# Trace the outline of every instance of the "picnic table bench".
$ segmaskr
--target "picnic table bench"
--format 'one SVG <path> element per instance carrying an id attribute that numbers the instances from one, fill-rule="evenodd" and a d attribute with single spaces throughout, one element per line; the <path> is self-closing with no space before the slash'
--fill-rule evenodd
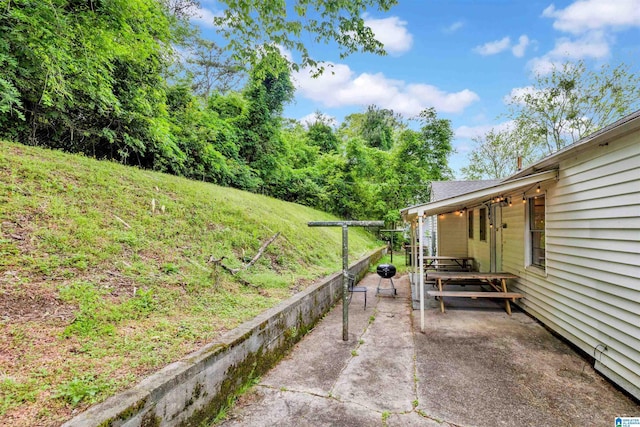
<path id="1" fill-rule="evenodd" d="M 446 271 L 471 271 L 473 268 L 473 257 L 438 256 L 423 256 L 423 265 L 425 270 Z"/>

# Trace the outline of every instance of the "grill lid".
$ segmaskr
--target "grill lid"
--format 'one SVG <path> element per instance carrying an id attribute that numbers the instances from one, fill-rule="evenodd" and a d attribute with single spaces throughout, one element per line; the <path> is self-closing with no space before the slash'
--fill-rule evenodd
<path id="1" fill-rule="evenodd" d="M 395 276 L 396 272 L 396 268 L 394 265 L 390 264 L 381 264 L 377 266 L 377 274 L 383 278 L 391 278 Z"/>

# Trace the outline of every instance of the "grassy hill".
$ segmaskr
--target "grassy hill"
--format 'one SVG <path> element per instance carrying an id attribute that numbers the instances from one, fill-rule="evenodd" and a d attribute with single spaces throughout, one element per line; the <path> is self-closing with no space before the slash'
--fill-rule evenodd
<path id="1" fill-rule="evenodd" d="M 314 279 L 341 269 L 341 230 L 307 227 L 307 221 L 336 219 L 329 215 L 309 208 L 227 188 L 47 150 L 0 142 L 0 425 L 57 425 L 77 412 L 130 385 L 308 286 Z M 352 261 L 381 245 L 359 228 L 349 232 Z M 255 256 L 262 244 L 277 233 L 281 233 L 252 267 L 232 275 L 208 261 L 225 257 L 222 263 L 231 268 L 239 268 Z"/>

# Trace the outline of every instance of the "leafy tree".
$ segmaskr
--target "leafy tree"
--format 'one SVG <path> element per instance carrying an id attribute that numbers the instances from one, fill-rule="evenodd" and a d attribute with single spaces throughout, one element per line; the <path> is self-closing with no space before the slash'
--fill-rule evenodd
<path id="1" fill-rule="evenodd" d="M 302 39 L 310 36 L 314 43 L 321 44 L 336 43 L 341 58 L 358 51 L 384 54 L 383 45 L 375 38 L 371 29 L 364 24 L 363 13 L 373 6 L 379 10 L 388 11 L 398 0 L 297 0 L 290 5 L 283 1 L 241 0 L 221 0 L 228 7 L 214 21 L 220 32 L 229 42 L 228 48 L 233 54 L 234 59 L 241 63 L 259 64 L 264 53 L 275 53 L 281 47 L 300 54 L 301 60 L 291 64 L 295 70 L 309 66 L 322 71 L 320 64 L 310 56 L 309 52 Z"/>
<path id="2" fill-rule="evenodd" d="M 290 79 L 290 72 L 284 59 L 278 54 L 273 53 L 265 56 L 259 64 L 251 71 L 248 84 L 243 94 L 247 102 L 247 110 L 237 124 L 242 133 L 239 146 L 241 158 L 253 169 L 259 178 L 269 185 L 269 181 L 277 181 L 283 150 L 283 146 L 279 133 L 281 125 L 281 115 L 285 104 L 293 99 L 295 89 Z"/>
<path id="3" fill-rule="evenodd" d="M 485 135 L 473 138 L 475 145 L 474 149 L 468 154 L 468 166 L 463 167 L 461 170 L 465 179 L 473 180 L 484 179 L 500 179 L 514 174 L 517 170 L 517 158 L 521 157 L 524 164 L 532 162 L 535 158 L 537 153 L 529 142 L 528 144 L 526 139 L 519 135 L 520 129 L 508 130 L 497 130 L 493 129 Z"/>
<path id="4" fill-rule="evenodd" d="M 418 119 L 421 124 L 420 131 L 420 136 L 422 144 L 418 153 L 419 158 L 426 163 L 424 167 L 429 168 L 431 180 L 444 180 L 453 178 L 453 174 L 448 164 L 448 158 L 454 151 L 451 142 L 453 138 L 454 134 L 449 120 L 438 118 L 434 108 L 428 108 L 421 112 Z"/>
<path id="5" fill-rule="evenodd" d="M 309 131 L 298 121 L 291 119 L 285 119 L 280 133 L 282 141 L 284 145 L 284 150 L 285 156 L 284 163 L 291 166 L 294 169 L 312 168 L 317 161 L 320 155 L 320 148 L 309 137 Z"/>
<path id="6" fill-rule="evenodd" d="M 622 64 L 614 68 L 605 65 L 596 71 L 587 70 L 583 60 L 576 63 L 566 63 L 560 68 L 554 69 L 549 75 L 538 76 L 532 87 L 511 99 L 509 116 L 516 121 L 518 127 L 525 133 L 521 136 L 539 145 L 548 155 L 594 132 L 628 113 L 640 105 L 640 78 L 629 71 L 629 65 Z"/>
<path id="7" fill-rule="evenodd" d="M 393 144 L 393 137 L 395 129 L 400 129 L 405 126 L 401 121 L 399 116 L 389 109 L 381 109 L 374 105 L 370 105 L 367 110 L 364 116 L 364 120 L 362 124 L 362 136 L 367 142 L 369 146 L 383 150 L 390 150 Z"/>
<path id="8" fill-rule="evenodd" d="M 113 0 L 108 2 L 81 2 L 66 0 L 43 2 L 17 0 L 6 3 L 0 18 L 0 57 L 7 64 L 4 95 L 19 92 L 19 99 L 11 103 L 11 109 L 19 109 L 19 114 L 0 114 L 3 135 L 6 129 L 12 129 L 13 136 L 26 143 L 46 145 L 71 151 L 79 151 L 99 157 L 117 158 L 127 162 L 160 168 L 164 167 L 158 159 L 163 157 L 179 161 L 176 150 L 169 135 L 165 103 L 164 81 L 161 74 L 170 55 L 175 22 L 159 2 Z"/>
<path id="9" fill-rule="evenodd" d="M 197 8 L 199 4 L 199 0 L 161 0 L 164 5 L 171 14 L 176 17 L 180 19 L 187 18 L 192 15 L 193 11 Z"/>
<path id="10" fill-rule="evenodd" d="M 429 182 L 451 179 L 452 174 L 448 164 L 448 159 L 453 150 L 451 143 L 453 133 L 449 120 L 438 118 L 435 110 L 431 108 L 422 111 L 419 116 L 421 125 L 418 130 L 406 129 L 399 134 L 397 142 L 392 151 L 391 167 L 392 175 L 385 178 L 389 186 L 382 198 L 386 200 L 389 207 L 388 220 L 398 221 L 396 210 L 405 206 L 426 202 L 429 198 Z"/>
<path id="11" fill-rule="evenodd" d="M 318 147 L 320 152 L 327 153 L 336 151 L 339 145 L 339 141 L 335 134 L 331 125 L 331 119 L 319 112 L 316 112 L 314 122 L 308 126 L 307 137 L 311 145 Z"/>
<path id="12" fill-rule="evenodd" d="M 195 94 L 207 98 L 215 91 L 224 93 L 236 87 L 240 81 L 244 76 L 240 65 L 225 56 L 223 50 L 215 42 L 198 37 L 194 37 L 190 45 L 187 47 L 189 51 L 186 62 L 186 67 L 192 78 L 192 88 Z"/>
<path id="13" fill-rule="evenodd" d="M 389 150 L 393 146 L 395 135 L 403 130 L 406 126 L 399 116 L 390 109 L 381 109 L 375 105 L 369 105 L 365 113 L 353 113 L 346 116 L 338 131 L 338 133 L 343 141 L 359 137 L 363 138 L 369 146 L 384 150 Z"/>

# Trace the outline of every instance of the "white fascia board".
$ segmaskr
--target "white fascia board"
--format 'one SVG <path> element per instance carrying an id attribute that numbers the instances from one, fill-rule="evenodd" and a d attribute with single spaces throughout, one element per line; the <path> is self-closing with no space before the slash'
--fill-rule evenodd
<path id="1" fill-rule="evenodd" d="M 403 209 L 400 213 L 406 221 L 410 221 L 418 216 L 427 216 L 436 215 L 478 205 L 495 197 L 507 195 L 527 187 L 557 178 L 557 170 L 551 170 L 500 183 L 494 186 L 456 196 L 451 198 L 441 200 L 434 202 Z"/>

